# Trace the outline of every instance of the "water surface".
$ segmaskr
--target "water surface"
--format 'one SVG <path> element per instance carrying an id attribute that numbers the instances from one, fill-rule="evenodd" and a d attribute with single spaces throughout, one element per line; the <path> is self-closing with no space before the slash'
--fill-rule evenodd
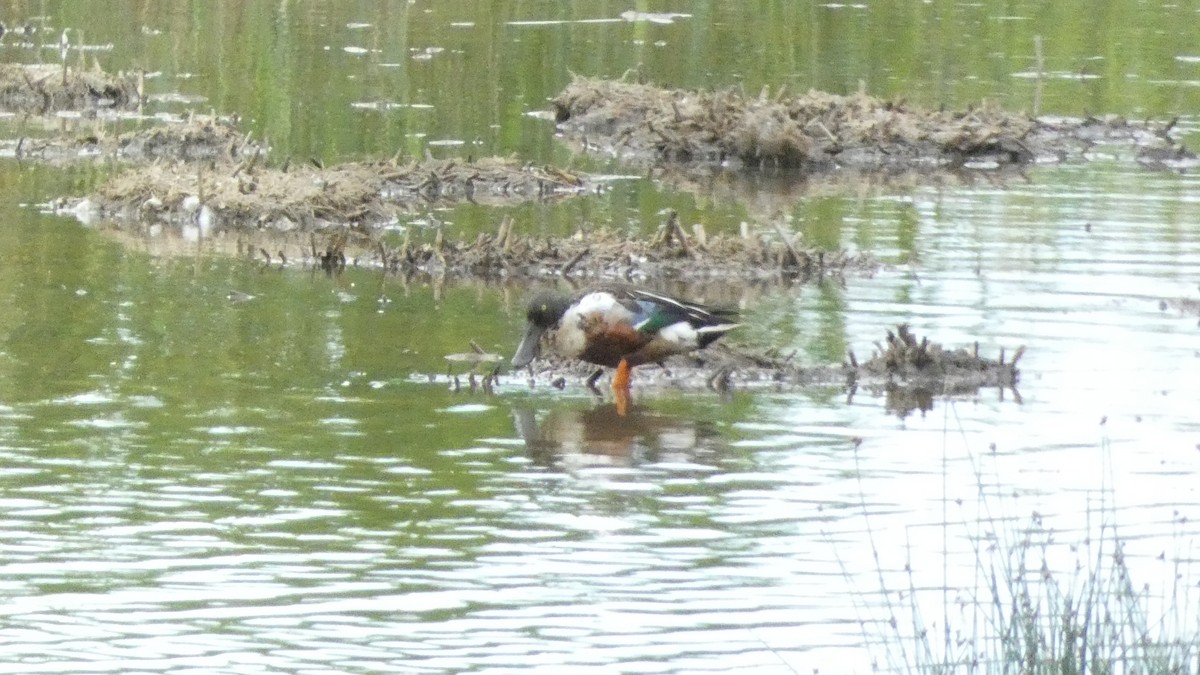
<path id="1" fill-rule="evenodd" d="M 508 209 L 527 232 L 564 233 L 582 221 L 651 232 L 667 206 L 717 232 L 778 210 L 811 245 L 870 252 L 889 264 L 871 278 L 746 290 L 744 342 L 793 350 L 804 363 L 840 362 L 848 348 L 861 355 L 900 321 L 951 346 L 979 343 L 986 354 L 1025 345 L 1019 394 L 989 390 L 900 418 L 887 411 L 884 392 L 823 387 L 790 392 L 639 393 L 626 420 L 574 382 L 564 390 L 530 390 L 520 377 L 504 377 L 495 395 L 428 380 L 449 370 L 467 382 L 466 366 L 443 358 L 477 344 L 507 355 L 517 343 L 527 286 L 402 279 L 364 268 L 338 275 L 209 257 L 156 258 L 30 206 L 63 193 L 80 194 L 103 178 L 108 166 L 58 169 L 3 163 L 0 214 L 0 506 L 0 672 L 501 672 L 772 673 L 901 670 L 918 661 L 901 637 L 920 630 L 971 632 L 971 608 L 987 603 L 980 567 L 1002 560 L 1033 522 L 1055 543 L 1033 550 L 1067 580 L 1116 534 L 1150 619 L 1195 603 L 1200 439 L 1200 318 L 1176 304 L 1200 296 L 1200 204 L 1195 175 L 1148 172 L 1127 161 L 1101 158 L 1085 165 L 1031 168 L 1022 179 L 871 188 L 797 200 L 752 193 L 719 199 L 631 179 L 592 199 Z M 1053 114 L 1114 113 L 1168 117 L 1197 109 L 1190 12 L 1118 1 L 1084 13 L 1075 3 L 931 3 L 891 9 L 764 2 L 743 9 L 675 3 L 651 8 L 600 3 L 147 3 L 115 2 L 45 4 L 45 16 L 5 19 L 79 31 L 106 69 L 150 68 L 158 109 L 180 111 L 177 95 L 243 118 L 283 155 L 336 161 L 408 153 L 460 156 L 500 153 L 621 174 L 622 167 L 569 156 L 535 112 L 575 73 L 616 76 L 639 65 L 652 80 L 674 86 L 858 89 L 954 107 L 987 95 L 1016 110 L 1032 99 L 1031 36 L 1044 35 L 1047 71 L 1042 107 Z M 503 213 L 468 206 L 437 214 L 459 233 L 494 227 Z M 0 54 L 12 60 L 51 59 L 51 53 L 5 40 Z M 1173 638 L 1194 639 L 1196 624 L 1180 619 Z M 628 10 L 687 16 L 627 21 Z"/>

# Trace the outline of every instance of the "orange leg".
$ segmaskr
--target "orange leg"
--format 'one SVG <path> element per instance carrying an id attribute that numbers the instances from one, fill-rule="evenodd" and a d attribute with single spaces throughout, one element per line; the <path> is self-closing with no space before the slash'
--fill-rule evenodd
<path id="1" fill-rule="evenodd" d="M 614 394 L 614 399 L 618 415 L 625 416 L 627 412 L 630 402 L 630 367 L 626 360 L 622 359 L 618 366 L 617 371 L 612 382 L 612 387 Z"/>
<path id="2" fill-rule="evenodd" d="M 630 386 L 630 374 L 631 368 L 626 360 L 622 359 L 618 366 L 611 386 L 614 391 L 622 390 L 628 393 Z"/>

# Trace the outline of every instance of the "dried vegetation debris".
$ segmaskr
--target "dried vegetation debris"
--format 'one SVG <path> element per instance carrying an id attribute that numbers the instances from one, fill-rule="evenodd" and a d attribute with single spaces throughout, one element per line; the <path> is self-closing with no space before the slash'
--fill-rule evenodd
<path id="1" fill-rule="evenodd" d="M 665 89 L 646 84 L 576 77 L 553 101 L 556 121 L 566 133 L 585 138 L 584 147 L 600 148 L 633 162 L 693 162 L 725 165 L 786 167 L 819 170 L 847 167 L 881 169 L 1023 164 L 1045 157 L 1059 159 L 1100 140 L 1131 139 L 1157 147 L 1180 148 L 1163 133 L 1153 132 L 1116 118 L 1043 122 L 986 104 L 958 111 L 928 110 L 900 101 L 885 101 L 860 92 L 849 97 L 814 90 L 799 96 L 789 96 L 784 89 L 749 97 L 730 89 L 712 92 Z"/>
<path id="2" fill-rule="evenodd" d="M 179 224 L 191 222 L 197 208 L 207 208 L 214 227 L 225 229 L 272 229 L 283 233 L 298 229 L 317 231 L 346 226 L 370 229 L 394 221 L 396 210 L 454 201 L 513 202 L 535 199 L 547 200 L 571 195 L 584 188 L 582 179 L 551 169 L 544 169 L 501 158 L 485 158 L 472 162 L 433 160 L 404 163 L 386 162 L 353 162 L 326 168 L 305 164 L 282 168 L 258 166 L 256 154 L 235 165 L 226 163 L 212 167 L 174 162 L 135 167 L 112 177 L 90 200 L 100 217 L 144 223 L 161 222 Z"/>
<path id="3" fill-rule="evenodd" d="M 356 210 L 365 217 L 377 206 L 363 192 L 333 187 L 316 209 L 314 197 L 275 189 L 266 193 L 278 201 L 259 226 L 220 226 L 225 220 L 242 221 L 258 217 L 258 211 L 242 209 L 237 202 L 226 202 L 218 210 L 216 198 L 202 202 L 190 191 L 156 194 L 134 179 L 131 186 L 118 189 L 119 201 L 101 197 L 102 209 L 92 200 L 70 204 L 77 216 L 131 247 L 162 256 L 189 255 L 211 251 L 241 257 L 260 258 L 267 263 L 315 265 L 334 271 L 346 266 L 375 266 L 402 275 L 449 276 L 499 280 L 559 277 L 579 282 L 599 280 L 647 281 L 676 279 L 681 281 L 798 282 L 873 274 L 880 262 L 868 255 L 800 247 L 780 228 L 768 231 L 747 228 L 739 234 L 685 234 L 673 214 L 651 238 L 638 238 L 606 229 L 582 230 L 563 238 L 520 234 L 513 217 L 504 218 L 495 232 L 460 240 L 445 233 L 443 226 L 405 228 L 402 235 L 386 233 L 367 226 L 341 224 L 325 216 Z M 130 187 L 140 190 L 131 196 Z"/>
<path id="4" fill-rule="evenodd" d="M 688 236 L 673 211 L 651 238 L 636 238 L 606 229 L 580 230 L 571 236 L 559 238 L 528 236 L 515 233 L 513 219 L 504 219 L 495 234 L 480 233 L 473 241 L 452 241 L 440 238 L 417 246 L 407 238 L 400 247 L 386 250 L 385 265 L 396 270 L 435 273 L 442 271 L 464 272 L 483 277 L 538 277 L 557 276 L 598 280 L 697 279 L 716 278 L 749 280 L 839 278 L 848 271 L 869 274 L 879 266 L 872 256 L 800 248 L 778 227 L 774 233 L 747 229 L 738 235 L 708 234 L 699 226 Z"/>
<path id="5" fill-rule="evenodd" d="M 252 139 L 250 135 L 240 131 L 236 120 L 196 115 L 177 122 L 170 122 L 121 134 L 111 143 L 100 142 L 101 152 L 114 154 L 117 158 L 132 161 L 176 160 L 185 162 L 208 161 L 243 161 L 263 153 L 267 150 Z"/>
<path id="6" fill-rule="evenodd" d="M 1001 350 L 997 359 L 989 359 L 980 355 L 978 342 L 972 348 L 947 349 L 940 344 L 932 342 L 926 337 L 919 339 L 906 324 L 900 324 L 894 332 L 888 330 L 884 343 L 876 343 L 876 350 L 868 361 L 859 365 L 853 353 L 849 353 L 849 365 L 858 373 L 937 391 L 948 389 L 952 391 L 959 388 L 976 389 L 987 387 L 1014 388 L 1018 378 L 1017 364 L 1024 352 L 1024 347 L 1019 347 L 1006 362 L 1005 350 Z"/>
<path id="7" fill-rule="evenodd" d="M 238 161 L 266 152 L 264 148 L 238 129 L 235 120 L 197 115 L 177 120 L 157 120 L 150 126 L 118 134 L 111 134 L 103 123 L 91 122 L 79 125 L 70 133 L 0 140 L 0 155 L 10 155 L 18 159 L 30 159 L 53 163 L 71 162 L 86 158 L 119 160 L 144 163 L 162 160 L 187 162 L 210 161 Z"/>
<path id="8" fill-rule="evenodd" d="M 440 226 L 398 226 L 399 211 L 423 211 L 435 205 L 463 201 L 494 205 L 565 198 L 589 189 L 585 177 L 504 159 L 354 162 L 326 168 L 304 164 L 282 169 L 261 166 L 257 150 L 239 163 L 228 161 L 209 163 L 156 162 L 117 173 L 88 199 L 65 201 L 58 208 L 90 224 L 114 222 L 105 232 L 124 232 L 123 240 L 144 239 L 138 247 L 167 254 L 195 252 L 197 244 L 230 253 L 281 261 L 322 262 L 332 257 L 350 264 L 372 264 L 407 273 L 470 275 L 489 278 L 567 276 L 598 279 L 713 278 L 756 280 L 842 277 L 847 271 L 868 274 L 879 266 L 871 256 L 803 247 L 778 224 L 768 229 L 745 226 L 740 233 L 707 233 L 700 223 L 686 229 L 672 211 L 651 238 L 642 238 L 602 228 L 583 228 L 566 237 L 525 236 L 511 216 L 501 220 L 496 230 L 457 240 Z M 248 142 L 235 132 L 218 143 L 221 158 L 246 155 Z"/>
<path id="9" fill-rule="evenodd" d="M 219 229 L 268 227 L 284 232 L 298 228 L 321 229 L 327 217 L 334 217 L 339 224 L 378 199 L 378 182 L 372 173 L 350 165 L 324 171 L 302 165 L 291 171 L 239 171 L 226 166 L 211 169 L 201 165 L 171 162 L 138 167 L 114 175 L 92 198 L 105 218 L 131 222 L 190 223 L 200 207 L 207 208 L 214 227 Z"/>
<path id="10" fill-rule="evenodd" d="M 10 64 L 0 64 L 0 109 L 42 115 L 64 110 L 89 111 L 106 108 L 134 108 L 140 101 L 140 77 L 135 74 L 111 75 L 97 68 L 85 70 L 60 64 Z"/>
<path id="11" fill-rule="evenodd" d="M 905 324 L 900 324 L 894 333 L 888 330 L 884 344 L 876 343 L 877 348 L 870 359 L 861 365 L 857 364 L 853 352 L 849 353 L 849 367 L 853 369 L 852 391 L 859 386 L 885 395 L 885 409 L 903 418 L 913 411 L 928 411 L 932 409 L 934 399 L 939 397 L 972 395 L 985 388 L 997 390 L 1002 398 L 1007 390 L 1018 404 L 1022 400 L 1017 386 L 1020 375 L 1017 364 L 1024 352 L 1024 346 L 1019 346 L 1008 361 L 1002 348 L 995 360 L 980 355 L 978 342 L 971 348 L 948 349 L 926 337 L 918 339 Z"/>

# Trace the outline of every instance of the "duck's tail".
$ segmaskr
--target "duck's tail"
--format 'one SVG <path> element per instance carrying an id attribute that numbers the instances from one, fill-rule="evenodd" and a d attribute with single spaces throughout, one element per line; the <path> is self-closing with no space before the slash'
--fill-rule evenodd
<path id="1" fill-rule="evenodd" d="M 703 326 L 696 328 L 698 346 L 702 348 L 706 347 L 727 333 L 741 325 L 740 323 L 721 323 Z"/>

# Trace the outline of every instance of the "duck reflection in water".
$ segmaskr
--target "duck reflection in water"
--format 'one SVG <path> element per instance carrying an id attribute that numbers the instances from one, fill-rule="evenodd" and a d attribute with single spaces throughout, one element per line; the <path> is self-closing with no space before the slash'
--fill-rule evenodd
<path id="1" fill-rule="evenodd" d="M 591 466 L 629 466 L 666 461 L 695 461 L 703 456 L 712 454 L 719 445 L 716 426 L 709 421 L 680 418 L 649 411 L 639 406 L 629 406 L 622 411 L 617 404 L 604 404 L 588 409 L 555 408 L 548 411 L 539 422 L 534 410 L 516 407 L 513 411 L 515 425 L 535 463 L 547 466 L 560 466 L 567 469 Z"/>

